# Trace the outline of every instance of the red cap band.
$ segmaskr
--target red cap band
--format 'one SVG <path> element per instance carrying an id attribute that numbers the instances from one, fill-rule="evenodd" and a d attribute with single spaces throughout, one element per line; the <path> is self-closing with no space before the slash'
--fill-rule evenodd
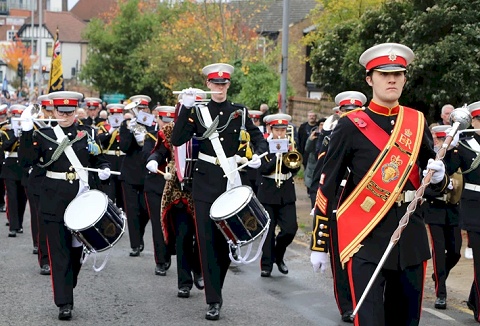
<path id="1" fill-rule="evenodd" d="M 340 101 L 339 106 L 354 105 L 362 107 L 361 106 L 363 105 L 361 101 L 360 100 L 352 99 L 346 99 L 342 101 Z"/>
<path id="2" fill-rule="evenodd" d="M 112 113 L 123 113 L 123 109 L 120 107 L 112 107 L 114 108 L 109 108 L 109 112 Z"/>
<path id="3" fill-rule="evenodd" d="M 406 68 L 407 64 L 406 59 L 402 57 L 397 55 L 390 55 L 388 56 L 384 56 L 378 57 L 370 61 L 366 66 L 366 70 L 370 70 L 375 68 L 376 67 L 384 65 L 393 65 L 391 64 L 401 65 Z"/>
<path id="4" fill-rule="evenodd" d="M 435 132 L 436 137 L 446 137 L 447 135 L 447 133 L 443 131 L 439 132 Z"/>
<path id="5" fill-rule="evenodd" d="M 46 99 L 48 100 L 43 100 L 41 101 L 41 105 L 46 106 L 53 106 L 53 101 L 51 100 Z"/>
<path id="6" fill-rule="evenodd" d="M 78 99 L 54 99 L 53 101 L 53 105 L 56 106 L 77 106 L 79 101 Z"/>
<path id="7" fill-rule="evenodd" d="M 176 117 L 175 116 L 175 112 L 174 112 L 158 111 L 158 115 L 161 116 L 172 118 Z"/>
<path id="8" fill-rule="evenodd" d="M 220 79 L 218 78 L 230 79 L 230 74 L 227 72 L 219 71 L 221 72 L 215 72 L 208 74 L 208 79 Z"/>
<path id="9" fill-rule="evenodd" d="M 289 121 L 284 119 L 280 119 L 278 120 L 273 120 L 269 122 L 269 125 L 288 125 Z"/>

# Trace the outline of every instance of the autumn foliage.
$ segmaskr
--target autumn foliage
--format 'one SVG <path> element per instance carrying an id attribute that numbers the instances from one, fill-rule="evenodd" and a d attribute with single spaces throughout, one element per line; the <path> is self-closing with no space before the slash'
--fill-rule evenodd
<path id="1" fill-rule="evenodd" d="M 19 62 L 22 62 L 25 71 L 29 71 L 31 68 L 33 63 L 38 59 L 34 55 L 32 60 L 31 56 L 32 54 L 30 47 L 26 47 L 23 43 L 20 38 L 15 39 L 17 40 L 11 42 L 8 44 L 4 45 L 1 57 L 3 61 L 7 64 L 8 67 L 14 70 L 17 70 Z"/>

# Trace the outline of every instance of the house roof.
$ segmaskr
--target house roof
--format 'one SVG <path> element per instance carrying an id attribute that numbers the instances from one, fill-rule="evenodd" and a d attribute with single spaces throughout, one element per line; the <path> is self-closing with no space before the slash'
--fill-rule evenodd
<path id="1" fill-rule="evenodd" d="M 117 5 L 118 0 L 79 0 L 75 5 L 70 11 L 75 15 L 84 21 L 88 22 L 95 18 L 100 18 L 105 13 L 112 10 L 112 6 L 113 7 Z"/>
<path id="2" fill-rule="evenodd" d="M 275 0 L 266 6 L 265 10 L 261 10 L 252 17 L 251 22 L 255 25 L 254 27 L 258 33 L 266 33 L 279 32 L 283 26 L 283 0 Z M 316 0 L 289 0 L 289 25 L 295 24 L 300 22 L 306 18 L 310 12 L 317 4 Z"/>
<path id="3" fill-rule="evenodd" d="M 70 12 L 60 12 L 44 11 L 43 18 L 43 25 L 54 38 L 57 29 L 58 27 L 59 33 L 59 38 L 61 42 L 68 43 L 86 43 L 87 41 L 83 39 L 81 34 L 86 26 L 86 23 L 74 15 Z M 27 27 L 31 24 L 31 17 L 25 21 L 23 28 L 19 31 L 19 35 L 23 29 Z M 38 14 L 34 18 L 34 24 L 38 26 Z"/>

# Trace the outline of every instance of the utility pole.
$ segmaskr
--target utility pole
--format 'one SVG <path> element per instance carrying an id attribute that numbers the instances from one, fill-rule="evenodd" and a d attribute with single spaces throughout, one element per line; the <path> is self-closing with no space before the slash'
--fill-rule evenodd
<path id="1" fill-rule="evenodd" d="M 38 47 L 39 66 L 38 81 L 38 90 L 39 88 L 38 94 L 41 95 L 43 90 L 43 78 L 44 80 L 43 70 L 42 55 L 43 57 L 42 47 L 43 37 L 42 39 L 43 31 L 43 2 L 42 0 L 38 0 L 38 12 L 39 20 Z"/>
<path id="2" fill-rule="evenodd" d="M 34 54 L 33 49 L 34 51 L 34 8 L 35 8 L 34 4 L 34 0 L 31 0 L 31 47 L 30 45 L 31 53 L 30 58 L 31 63 L 30 74 L 30 89 L 29 94 L 30 92 L 29 100 L 31 101 L 33 100 L 34 88 L 34 67 L 33 62 Z"/>
<path id="3" fill-rule="evenodd" d="M 289 31 L 289 0 L 283 0 L 283 12 L 282 35 L 282 52 L 281 73 L 280 94 L 279 109 L 281 113 L 286 113 L 287 109 L 287 101 L 288 69 L 288 53 Z"/>

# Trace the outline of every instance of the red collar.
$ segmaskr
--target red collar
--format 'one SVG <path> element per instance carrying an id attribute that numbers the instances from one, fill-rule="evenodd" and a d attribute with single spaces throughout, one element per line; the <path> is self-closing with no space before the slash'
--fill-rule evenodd
<path id="1" fill-rule="evenodd" d="M 393 108 L 389 108 L 385 106 L 382 106 L 372 101 L 371 101 L 369 105 L 369 109 L 373 112 L 377 114 L 388 116 L 397 115 L 399 111 L 400 107 L 398 104 L 394 107 Z"/>

